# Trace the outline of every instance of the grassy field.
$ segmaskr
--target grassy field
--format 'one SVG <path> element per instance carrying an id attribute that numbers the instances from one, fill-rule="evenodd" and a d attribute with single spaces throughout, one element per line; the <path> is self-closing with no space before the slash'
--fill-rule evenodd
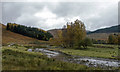
<path id="1" fill-rule="evenodd" d="M 116 56 L 118 56 L 118 46 L 116 45 L 106 45 L 100 44 L 96 44 L 96 45 L 89 47 L 87 48 L 89 49 L 82 49 L 84 50 L 78 49 L 76 49 L 72 48 L 74 49 L 70 48 L 72 49 L 66 48 L 50 48 L 53 50 L 58 50 L 65 53 L 72 55 L 85 56 L 90 57 L 94 57 L 107 58 L 112 58 L 116 59 Z"/>
<path id="2" fill-rule="evenodd" d="M 13 46 L 9 47 L 7 46 L 3 46 L 2 51 L 2 67 L 3 65 L 2 69 L 5 70 L 89 70 L 100 69 L 98 68 L 91 68 L 84 65 L 77 64 L 64 62 L 60 61 L 50 58 L 48 58 L 41 53 L 39 51 L 38 53 L 34 52 L 29 52 L 25 51 L 28 49 L 26 47 L 22 46 Z"/>

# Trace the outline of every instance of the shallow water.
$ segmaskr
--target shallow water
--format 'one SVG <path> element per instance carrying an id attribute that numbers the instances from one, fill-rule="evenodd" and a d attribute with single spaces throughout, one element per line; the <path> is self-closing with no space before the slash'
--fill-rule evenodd
<path id="1" fill-rule="evenodd" d="M 46 56 L 50 58 L 54 58 L 64 61 L 74 63 L 83 64 L 88 66 L 89 67 L 99 67 L 103 68 L 110 67 L 119 67 L 118 62 L 120 65 L 120 61 L 111 59 L 98 58 L 90 57 L 86 57 L 74 56 L 70 56 L 69 54 L 69 56 L 61 52 L 53 51 L 47 50 L 49 49 L 39 48 L 35 48 L 37 49 L 32 50 L 36 52 L 41 52 L 46 55 L 48 55 Z"/>
<path id="2" fill-rule="evenodd" d="M 109 60 L 104 59 L 100 58 L 102 59 L 94 58 L 75 58 L 77 59 L 73 59 L 79 61 L 84 61 L 86 65 L 91 66 L 91 65 L 95 66 L 99 65 L 104 66 L 116 67 L 120 66 L 117 64 L 120 63 L 116 60 L 109 59 Z"/>
<path id="3" fill-rule="evenodd" d="M 58 55 L 60 54 L 57 52 L 44 49 L 41 48 L 41 49 L 36 48 L 34 51 L 38 51 L 39 53 L 39 51 L 45 54 L 46 55 L 48 55 L 46 56 L 50 58 Z"/>

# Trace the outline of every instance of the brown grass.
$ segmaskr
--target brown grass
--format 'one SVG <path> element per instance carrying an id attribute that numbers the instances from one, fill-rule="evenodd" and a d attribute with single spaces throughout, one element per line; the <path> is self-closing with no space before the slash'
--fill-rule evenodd
<path id="1" fill-rule="evenodd" d="M 23 44 L 30 44 L 30 42 L 34 42 L 38 41 L 39 42 L 43 42 L 44 43 L 45 42 L 46 44 L 46 41 L 44 41 L 33 38 L 21 35 L 22 34 L 19 34 L 6 30 L 6 26 L 2 24 L 2 35 L 1 34 L 0 36 L 2 36 L 2 40 L 2 44 L 5 45 L 9 43 Z M 33 44 L 32 43 L 32 45 L 33 45 Z"/>
<path id="2" fill-rule="evenodd" d="M 89 34 L 86 36 L 92 39 L 101 40 L 107 40 L 110 34 L 114 34 L 112 33 L 95 33 L 91 34 Z"/>

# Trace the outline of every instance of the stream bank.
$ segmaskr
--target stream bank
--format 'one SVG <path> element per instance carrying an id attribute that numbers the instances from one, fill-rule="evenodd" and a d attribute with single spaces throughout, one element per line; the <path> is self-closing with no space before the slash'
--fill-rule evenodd
<path id="1" fill-rule="evenodd" d="M 58 60 L 61 60 L 67 62 L 81 64 L 85 65 L 89 67 L 99 67 L 103 69 L 108 69 L 106 70 L 110 69 L 109 70 L 113 68 L 118 68 L 120 63 L 120 61 L 112 59 L 99 58 L 89 57 L 78 56 L 70 55 L 64 53 L 59 51 L 53 51 L 52 49 L 52 51 L 47 48 L 34 48 L 36 49 L 31 50 L 33 49 L 28 49 L 28 51 L 33 52 L 31 51 L 37 52 L 41 52 L 45 55 L 50 58 L 54 58 Z"/>

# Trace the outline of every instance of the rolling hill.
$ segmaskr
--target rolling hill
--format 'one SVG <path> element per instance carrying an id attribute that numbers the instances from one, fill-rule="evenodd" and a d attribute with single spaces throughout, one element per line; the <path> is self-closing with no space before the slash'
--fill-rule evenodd
<path id="1" fill-rule="evenodd" d="M 59 31 L 63 29 L 52 29 L 47 31 L 52 34 L 54 38 L 58 38 L 57 37 L 58 30 Z"/>
<path id="2" fill-rule="evenodd" d="M 87 33 L 87 37 L 98 40 L 107 40 L 110 34 L 118 34 L 120 32 L 119 27 L 120 29 L 120 25 L 116 25 L 118 26 L 113 26 L 105 28 L 100 29 L 93 31 Z"/>
<path id="3" fill-rule="evenodd" d="M 100 29 L 90 32 L 88 32 L 88 34 L 95 33 L 116 33 L 120 32 L 119 27 L 120 29 L 120 25 L 116 25 L 118 26 L 113 26 L 105 28 Z"/>
<path id="4" fill-rule="evenodd" d="M 6 26 L 2 24 L 0 24 L 1 26 L 0 27 L 1 29 L 0 30 L 2 30 L 2 34 L 1 32 L 2 35 L 1 34 L 0 36 L 2 36 L 2 40 L 2 44 L 5 45 L 9 43 L 23 44 L 29 44 L 29 43 L 38 41 L 41 42 L 46 42 L 44 41 L 33 38 L 21 35 L 22 34 L 15 33 L 8 30 L 6 30 Z"/>
<path id="5" fill-rule="evenodd" d="M 0 40 L 1 42 L 0 43 L 4 44 L 2 45 L 10 43 L 25 44 L 29 44 L 31 42 L 36 42 L 37 41 L 42 42 L 46 42 L 44 41 L 33 38 L 21 35 L 22 34 L 15 33 L 8 30 L 6 30 L 6 26 L 2 24 L 0 24 L 1 26 L 0 27 L 0 31 L 2 28 L 2 32 L 0 32 L 0 37 L 3 37 L 1 38 L 0 39 L 3 39 L 1 40 Z M 103 40 L 107 40 L 109 35 L 112 34 L 120 32 L 118 29 L 120 26 L 119 24 L 118 26 L 114 26 L 107 28 L 99 29 L 95 31 L 91 31 L 93 32 L 89 31 L 87 33 L 87 37 L 94 39 L 100 40 L 99 39 Z M 51 29 L 53 30 L 48 30 L 48 32 L 49 32 L 54 36 L 52 37 L 57 37 L 56 33 L 57 35 L 57 31 L 62 30 L 60 29 Z"/>
<path id="6" fill-rule="evenodd" d="M 107 40 L 109 35 L 111 34 L 118 33 L 120 32 L 119 27 L 120 29 L 120 25 L 115 26 L 109 27 L 107 28 L 99 29 L 95 31 L 87 31 L 87 37 L 92 38 L 90 39 L 103 40 Z M 53 30 L 48 30 L 53 36 L 55 38 L 58 36 L 56 34 L 58 33 L 56 32 L 62 29 L 51 29 Z"/>

